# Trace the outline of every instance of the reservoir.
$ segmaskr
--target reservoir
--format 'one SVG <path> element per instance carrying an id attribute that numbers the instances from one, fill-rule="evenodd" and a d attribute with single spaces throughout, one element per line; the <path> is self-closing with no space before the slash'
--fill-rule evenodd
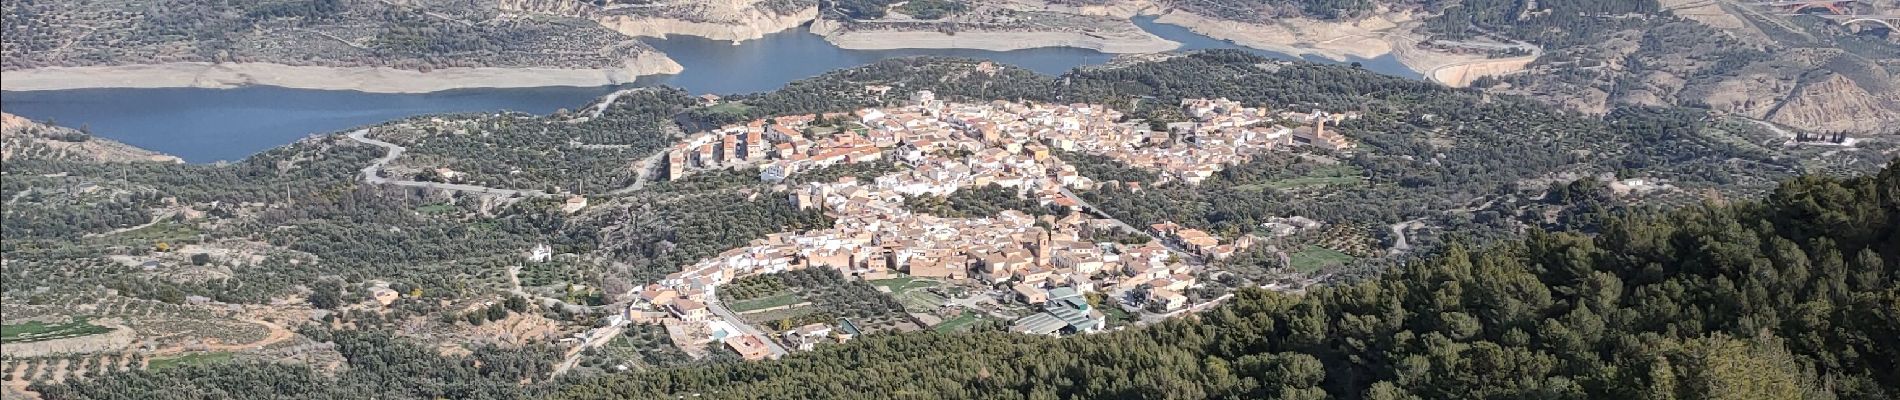
<path id="1" fill-rule="evenodd" d="M 34 119 L 88 130 L 95 135 L 178 156 L 192 163 L 231 161 L 306 137 L 421 114 L 498 111 L 514 111 L 544 114 L 563 108 L 578 108 L 615 87 L 561 87 L 455 90 L 418 94 L 392 94 L 265 87 L 231 89 L 172 88 L 144 89 L 119 88 L 10 92 L 0 96 L 0 110 Z M 930 55 L 986 59 L 1056 76 L 1076 67 L 1108 62 L 1114 55 L 1076 48 L 1042 48 L 1007 51 L 944 49 L 851 50 L 839 48 L 803 27 L 737 43 L 685 36 L 646 41 L 685 67 L 681 74 L 639 78 L 633 86 L 667 85 L 696 93 L 732 94 L 770 91 L 796 80 L 889 58 Z M 1182 43 L 1182 50 L 1226 48 L 1243 49 L 1272 58 L 1299 59 L 1285 54 L 1245 48 L 1194 33 L 1185 28 L 1154 22 L 1154 17 L 1137 17 L 1134 23 L 1160 37 Z M 1413 78 L 1420 77 L 1388 55 L 1377 58 L 1349 60 L 1376 72 Z"/>

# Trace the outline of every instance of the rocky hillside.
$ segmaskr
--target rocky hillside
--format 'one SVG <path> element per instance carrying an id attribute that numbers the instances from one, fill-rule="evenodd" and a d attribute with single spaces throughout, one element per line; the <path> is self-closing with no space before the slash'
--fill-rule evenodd
<path id="1" fill-rule="evenodd" d="M 756 39 L 766 34 L 793 28 L 816 19 L 819 15 L 817 2 L 813 0 L 699 0 L 641 3 L 617 0 L 590 1 L 578 0 L 497 0 L 495 6 L 504 12 L 522 15 L 544 15 L 595 21 L 602 26 L 625 35 L 643 37 L 664 37 L 670 35 L 688 35 L 720 40 L 741 40 Z"/>
<path id="2" fill-rule="evenodd" d="M 1484 26 L 1482 22 L 1467 29 L 1440 29 L 1433 33 L 1441 37 L 1474 36 L 1499 36 L 1530 41 L 1544 47 L 1546 53 L 1523 74 L 1477 81 L 1473 84 L 1495 92 L 1527 95 L 1586 112 L 1601 113 L 1620 105 L 1683 105 L 1708 108 L 1806 130 L 1880 134 L 1900 133 L 1900 88 L 1894 83 L 1900 68 L 1900 35 L 1861 34 L 1819 18 L 1777 16 L 1753 6 L 1716 2 L 1665 1 L 1661 4 L 1635 2 L 1619 16 L 1577 16 L 1576 7 L 1551 7 L 1548 14 L 1528 17 L 1542 24 L 1524 24 L 1517 18 L 1504 19 L 1517 25 Z M 1523 24 L 1565 28 L 1569 35 L 1547 35 L 1548 30 L 1524 29 Z M 1439 18 L 1474 17 L 1448 14 Z M 1476 13 L 1480 20 L 1491 15 Z"/>
<path id="3" fill-rule="evenodd" d="M 1790 17 L 1736 0 L 1596 0 L 1561 2 L 1525 2 L 1514 0 L 1467 0 L 1451 6 L 1411 0 L 1309 0 L 1287 1 L 1241 0 L 1050 0 L 1051 8 L 1085 12 L 1089 10 L 1135 10 L 1126 14 L 1162 14 L 1160 22 L 1186 26 L 1202 34 L 1253 47 L 1333 57 L 1339 53 L 1367 57 L 1390 52 L 1405 64 L 1452 86 L 1478 86 L 1493 92 L 1525 95 L 1588 113 L 1601 114 L 1623 105 L 1680 105 L 1702 107 L 1807 130 L 1871 134 L 1900 132 L 1900 89 L 1895 83 L 1900 72 L 1900 34 L 1853 29 L 1813 16 Z M 1900 8 L 1891 0 L 1855 3 L 1874 12 Z"/>
<path id="4" fill-rule="evenodd" d="M 109 140 L 94 137 L 84 132 L 70 128 L 39 123 L 13 114 L 0 113 L 0 160 L 11 161 L 18 159 L 53 159 L 98 162 L 136 162 L 143 161 L 179 163 L 183 161 L 174 156 L 167 155 Z"/>
<path id="5" fill-rule="evenodd" d="M 159 0 L 139 2 L 108 0 L 19 0 L 4 3 L 4 69 L 11 70 L 51 67 L 104 66 L 182 62 L 260 62 L 301 66 L 384 67 L 423 71 L 454 67 L 528 67 L 590 69 L 622 67 L 643 55 L 656 54 L 650 47 L 584 21 L 552 17 L 522 18 L 504 15 L 477 0 L 265 0 L 222 2 L 191 0 Z"/>

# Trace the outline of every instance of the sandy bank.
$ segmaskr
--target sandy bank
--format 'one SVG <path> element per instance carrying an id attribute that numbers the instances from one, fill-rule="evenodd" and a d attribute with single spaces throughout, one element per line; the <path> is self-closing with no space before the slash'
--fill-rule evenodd
<path id="1" fill-rule="evenodd" d="M 1270 24 L 1251 23 L 1213 18 L 1178 10 L 1163 13 L 1155 22 L 1185 27 L 1196 33 L 1217 39 L 1227 40 L 1243 46 L 1296 55 L 1313 55 L 1343 61 L 1350 57 L 1372 58 L 1391 53 L 1393 48 L 1384 36 L 1398 27 L 1398 22 L 1384 17 L 1375 17 L 1352 23 L 1330 22 L 1299 18 L 1283 19 Z"/>
<path id="2" fill-rule="evenodd" d="M 158 88 L 173 87 L 228 88 L 257 85 L 326 90 L 349 90 L 378 93 L 419 93 L 466 88 L 503 88 L 557 86 L 603 86 L 627 83 L 642 75 L 672 74 L 682 71 L 681 66 L 663 54 L 649 53 L 627 60 L 621 68 L 581 69 L 535 68 L 444 68 L 426 72 L 377 67 L 344 67 L 298 66 L 268 63 L 176 63 L 91 67 L 55 67 L 8 71 L 0 75 L 0 88 L 9 91 L 54 90 L 88 88 Z"/>
<path id="3" fill-rule="evenodd" d="M 1491 59 L 1463 62 L 1440 66 L 1424 72 L 1426 76 L 1430 80 L 1454 87 L 1467 87 L 1476 79 L 1488 76 L 1499 76 L 1522 71 L 1539 57 L 1535 55 L 1520 57 Z"/>
<path id="4" fill-rule="evenodd" d="M 1089 16 L 1107 16 L 1125 19 L 1143 15 L 1157 15 L 1162 7 L 1150 0 L 1125 0 L 1113 1 L 1097 4 L 1065 4 L 1053 3 L 1046 0 L 1005 0 L 1011 3 L 1019 4 L 1046 11 Z"/>
<path id="5" fill-rule="evenodd" d="M 1180 44 L 1137 29 L 1124 33 L 1004 31 L 969 31 L 950 34 L 934 31 L 855 30 L 844 29 L 827 21 L 818 21 L 813 24 L 813 32 L 824 36 L 826 40 L 842 48 L 861 50 L 911 49 L 917 48 L 940 49 L 946 48 L 1003 51 L 1049 47 L 1073 47 L 1114 54 L 1163 52 L 1178 48 Z"/>
<path id="6" fill-rule="evenodd" d="M 761 38 L 765 35 L 795 28 L 817 18 L 818 12 L 816 6 L 791 14 L 781 15 L 749 10 L 735 20 L 707 22 L 666 18 L 623 16 L 605 16 L 596 18 L 596 22 L 605 27 L 626 35 L 640 37 L 665 37 L 671 35 L 693 36 L 716 40 L 741 41 Z"/>
<path id="7" fill-rule="evenodd" d="M 1417 45 L 1424 39 L 1411 32 L 1418 23 L 1412 15 L 1405 13 L 1386 13 L 1357 21 L 1340 22 L 1295 18 L 1277 20 L 1271 23 L 1250 23 L 1212 18 L 1174 9 L 1163 14 L 1155 21 L 1184 27 L 1199 34 L 1249 47 L 1296 55 L 1313 55 L 1339 61 L 1355 58 L 1374 58 L 1389 54 L 1412 70 L 1419 71 L 1428 79 L 1459 88 L 1480 77 L 1508 74 L 1524 70 L 1537 56 L 1491 59 L 1480 55 L 1451 53 L 1422 49 Z"/>

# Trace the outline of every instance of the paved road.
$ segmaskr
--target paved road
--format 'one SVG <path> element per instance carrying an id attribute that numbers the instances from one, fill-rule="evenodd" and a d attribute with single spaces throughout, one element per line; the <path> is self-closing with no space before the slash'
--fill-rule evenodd
<path id="1" fill-rule="evenodd" d="M 353 140 L 363 143 L 385 148 L 387 154 L 374 160 L 371 165 L 365 167 L 361 170 L 367 183 L 411 187 L 419 187 L 432 189 L 504 196 L 554 197 L 554 195 L 538 190 L 520 190 L 493 188 L 472 185 L 388 179 L 382 175 L 383 166 L 397 158 L 405 151 L 405 147 L 367 137 L 368 129 L 359 129 L 346 135 Z"/>
<path id="2" fill-rule="evenodd" d="M 748 323 L 726 308 L 720 302 L 714 301 L 706 304 L 711 311 L 715 314 L 746 333 L 758 336 L 771 350 L 774 354 L 774 357 L 782 357 L 790 353 L 775 340 L 773 336 L 760 330 Z"/>
<path id="3" fill-rule="evenodd" d="M 651 175 L 658 162 L 666 157 L 667 151 L 661 150 L 643 159 L 639 162 L 639 169 L 636 173 L 635 182 L 629 186 L 611 191 L 609 194 L 614 195 L 619 195 L 635 191 L 641 190 L 647 182 L 653 179 Z"/>
<path id="4" fill-rule="evenodd" d="M 566 352 L 563 361 L 557 365 L 551 375 L 558 376 L 577 366 L 582 354 L 586 349 L 603 345 L 612 339 L 620 335 L 624 329 L 625 322 L 595 331 L 594 335 L 588 338 L 580 345 L 570 349 Z"/>
<path id="5" fill-rule="evenodd" d="M 598 118 L 603 115 L 606 110 L 620 97 L 637 90 L 645 90 L 642 88 L 634 88 L 632 89 L 624 89 L 613 92 L 605 96 L 594 105 L 593 110 L 590 114 L 590 118 Z"/>
<path id="6" fill-rule="evenodd" d="M 1412 247 L 1407 236 L 1406 231 L 1414 225 L 1424 221 L 1421 219 L 1414 219 L 1393 224 L 1389 226 L 1391 232 L 1394 236 L 1394 243 L 1387 253 L 1396 255 L 1410 251 Z"/>
<path id="7" fill-rule="evenodd" d="M 1743 117 L 1741 118 L 1759 125 L 1775 133 L 1780 136 L 1789 138 L 1791 139 L 1797 137 L 1798 135 L 1783 128 L 1778 125 L 1762 120 L 1751 118 Z"/>
<path id="8" fill-rule="evenodd" d="M 152 216 L 149 222 L 135 226 L 120 228 L 100 233 L 86 234 L 85 237 L 92 237 L 113 235 L 132 231 L 146 228 L 155 225 L 164 221 L 175 217 L 178 213 L 178 211 L 173 210 Z"/>
<path id="9" fill-rule="evenodd" d="M 1543 52 L 1542 48 L 1525 42 L 1513 40 L 1510 45 L 1490 44 L 1483 44 L 1484 48 L 1491 49 L 1516 48 L 1526 49 L 1530 51 L 1529 55 L 1522 56 L 1490 59 L 1483 59 L 1454 63 L 1441 66 L 1423 72 L 1423 77 L 1429 81 L 1444 84 L 1449 83 L 1439 81 L 1437 77 L 1438 72 L 1452 68 L 1491 63 L 1499 63 L 1525 61 L 1534 61 L 1541 57 Z M 1445 43 L 1463 46 L 1478 45 L 1482 43 L 1446 41 Z"/>

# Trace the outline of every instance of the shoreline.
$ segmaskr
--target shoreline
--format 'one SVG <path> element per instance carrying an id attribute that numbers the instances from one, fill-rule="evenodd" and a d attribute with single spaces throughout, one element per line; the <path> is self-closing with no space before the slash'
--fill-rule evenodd
<path id="1" fill-rule="evenodd" d="M 298 66 L 270 63 L 219 63 L 189 62 L 111 66 L 53 67 L 6 71 L 0 75 L 0 91 L 40 91 L 107 88 L 204 88 L 223 89 L 253 86 L 272 86 L 299 89 L 360 91 L 370 93 L 423 93 L 472 88 L 511 88 L 565 86 L 580 87 L 609 86 L 629 83 L 642 76 L 675 74 L 684 68 L 663 54 L 649 53 L 626 60 L 623 67 L 587 69 L 472 67 L 441 68 L 427 72 L 381 67 L 350 67 Z"/>
<path id="2" fill-rule="evenodd" d="M 1341 62 L 1354 58 L 1368 59 L 1391 55 L 1407 68 L 1417 72 L 1426 80 L 1452 87 L 1463 87 L 1479 77 L 1504 75 L 1521 71 L 1538 58 L 1538 54 L 1523 57 L 1499 58 L 1437 52 L 1416 48 L 1421 40 L 1406 33 L 1419 23 L 1410 14 L 1388 13 L 1353 22 L 1328 22 L 1300 18 L 1284 19 L 1272 24 L 1252 23 L 1215 19 L 1179 10 L 1162 12 L 1155 22 L 1183 27 L 1197 34 L 1247 47 L 1301 56 L 1310 55 Z"/>
<path id="3" fill-rule="evenodd" d="M 792 14 L 777 15 L 757 12 L 749 13 L 737 21 L 722 22 L 691 21 L 661 17 L 619 16 L 605 16 L 594 18 L 595 22 L 601 26 L 627 36 L 663 38 L 673 35 L 692 36 L 714 40 L 739 41 L 759 39 L 768 34 L 778 33 L 799 27 L 818 19 L 819 11 L 815 6 Z"/>
<path id="4" fill-rule="evenodd" d="M 643 76 L 677 74 L 685 69 L 666 54 L 655 51 L 625 60 L 623 67 L 590 69 L 470 67 L 441 68 L 427 72 L 381 67 L 298 66 L 270 63 L 221 63 L 187 62 L 114 66 L 52 67 L 7 71 L 0 78 L 0 91 L 41 91 L 102 88 L 228 88 L 270 86 L 299 89 L 360 91 L 370 93 L 423 93 L 472 88 L 591 87 L 627 84 Z M 1389 55 L 1427 80 L 1459 88 L 1477 77 L 1510 74 L 1521 70 L 1536 57 L 1489 59 L 1479 56 L 1443 53 L 1415 48 L 1419 39 L 1403 33 L 1416 23 L 1410 14 L 1388 13 L 1353 22 L 1331 22 L 1289 18 L 1270 23 L 1253 23 L 1216 19 L 1178 10 L 1160 9 L 1141 3 L 1095 10 L 1091 14 L 1128 14 L 1157 16 L 1154 22 L 1184 28 L 1199 35 L 1245 47 L 1299 56 L 1316 56 L 1339 62 Z M 1104 35 L 1086 32 L 1023 31 L 971 31 L 948 34 L 939 31 L 866 29 L 855 31 L 834 20 L 810 19 L 809 31 L 831 44 L 847 50 L 950 49 L 1002 51 L 1058 47 L 1084 49 L 1113 55 L 1156 53 L 1179 49 L 1183 45 L 1132 25 L 1133 31 Z M 691 29 L 662 29 L 669 26 L 647 26 L 645 32 L 620 32 L 636 36 L 688 35 L 717 40 L 745 41 L 799 26 L 815 9 L 771 19 L 769 26 L 740 27 L 714 23 L 694 23 Z"/>
<path id="5" fill-rule="evenodd" d="M 963 49 L 993 51 L 1007 51 L 1040 48 L 1063 47 L 1084 49 L 1110 54 L 1131 54 L 1165 52 L 1180 48 L 1181 44 L 1138 29 L 1139 34 L 1110 37 L 1078 32 L 999 31 L 971 31 L 948 34 L 936 31 L 874 30 L 850 30 L 834 23 L 813 22 L 812 33 L 822 36 L 826 41 L 844 49 L 857 50 L 926 49 Z"/>
<path id="6" fill-rule="evenodd" d="M 1160 14 L 1154 22 L 1182 27 L 1201 35 L 1247 47 L 1299 56 L 1311 55 L 1342 62 L 1352 58 L 1370 59 L 1394 53 L 1394 45 L 1385 39 L 1386 31 L 1397 28 L 1398 23 L 1384 18 L 1373 18 L 1360 22 L 1370 26 L 1362 26 L 1358 23 L 1333 23 L 1301 19 L 1287 19 L 1272 25 L 1216 19 L 1180 10 L 1171 10 Z M 1407 67 L 1417 67 L 1408 63 Z"/>
<path id="7" fill-rule="evenodd" d="M 1108 54 L 1141 54 L 1171 51 L 1180 47 L 1179 43 L 1157 38 L 1156 42 L 1140 41 L 1125 41 L 1093 37 L 1080 34 L 1048 32 L 962 32 L 955 35 L 949 35 L 933 32 L 905 31 L 857 31 L 838 34 L 824 35 L 825 40 L 844 49 L 857 50 L 938 49 L 960 49 L 990 51 L 1007 51 L 1042 48 L 1068 47 L 1095 51 Z"/>

